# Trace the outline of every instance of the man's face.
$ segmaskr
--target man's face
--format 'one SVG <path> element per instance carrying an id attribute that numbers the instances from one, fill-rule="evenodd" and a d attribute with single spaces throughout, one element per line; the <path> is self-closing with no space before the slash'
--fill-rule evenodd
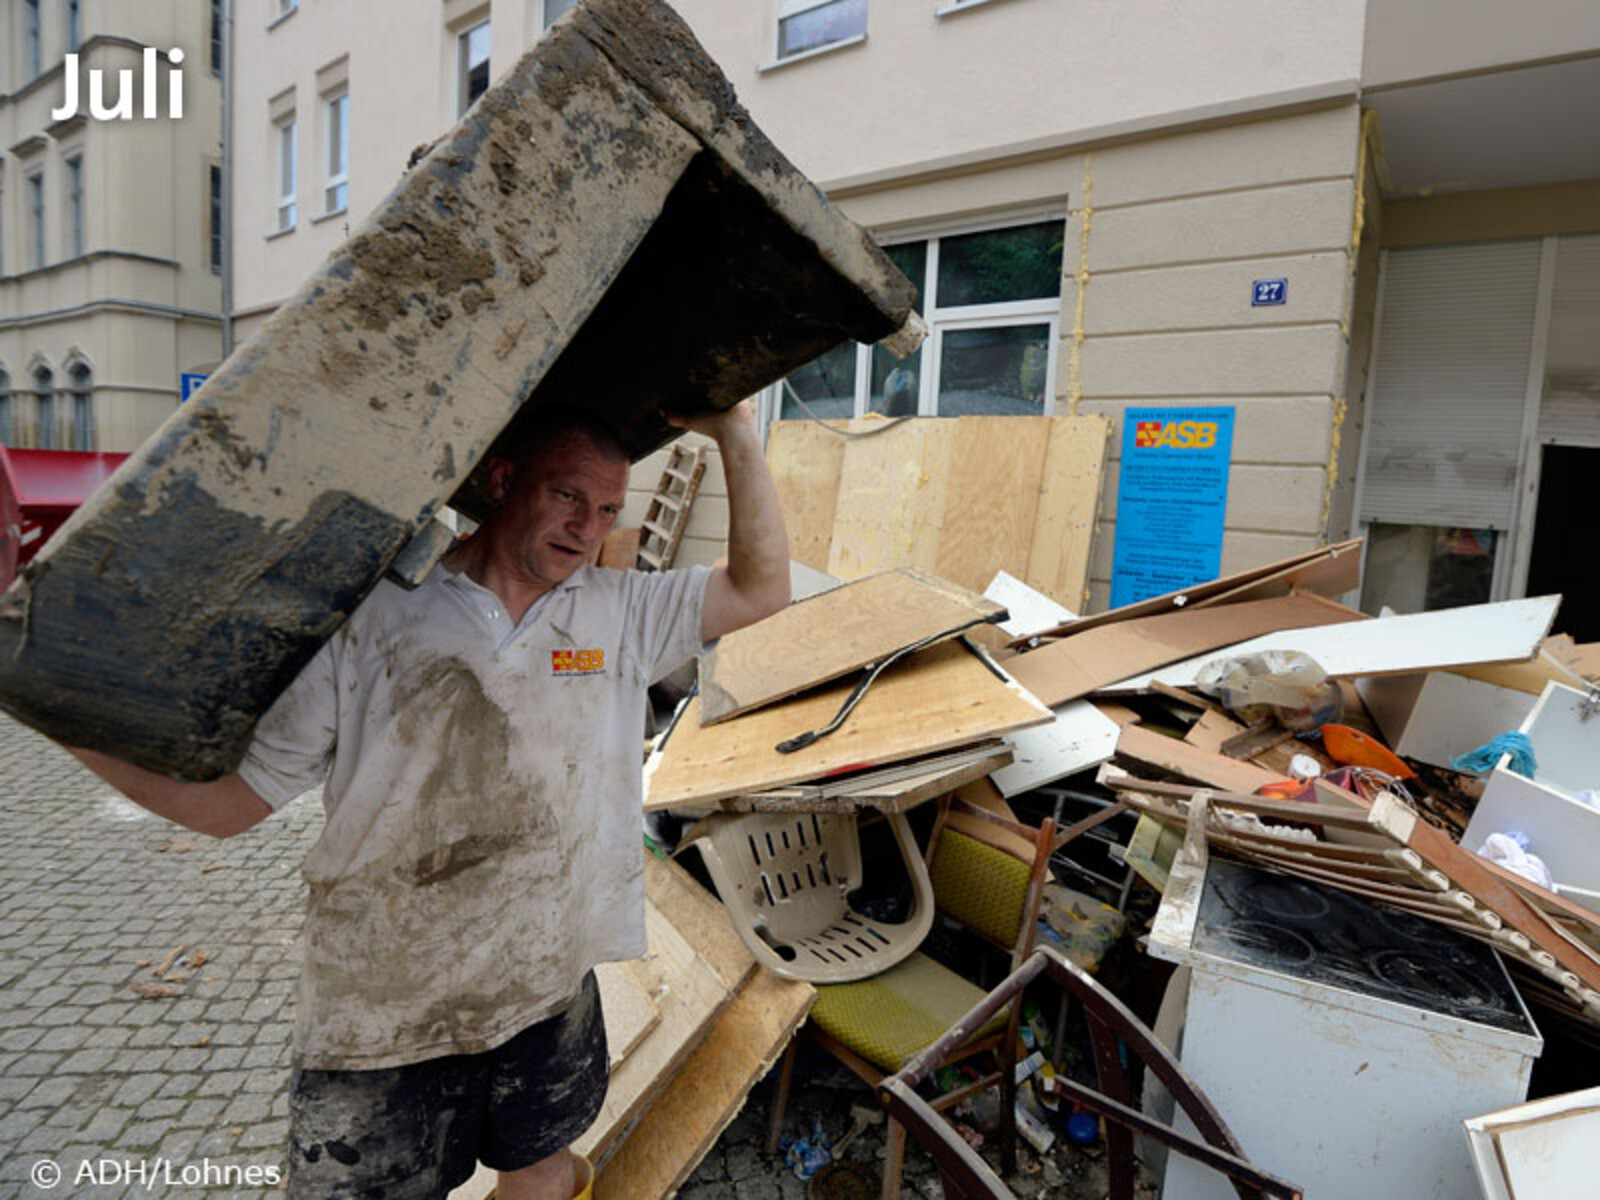
<path id="1" fill-rule="evenodd" d="M 491 486 L 502 503 L 493 520 L 495 540 L 508 566 L 532 583 L 554 587 L 590 559 L 613 526 L 625 502 L 630 464 L 600 453 L 585 435 L 573 434 L 552 445 L 518 469 L 503 459 L 491 464 Z"/>

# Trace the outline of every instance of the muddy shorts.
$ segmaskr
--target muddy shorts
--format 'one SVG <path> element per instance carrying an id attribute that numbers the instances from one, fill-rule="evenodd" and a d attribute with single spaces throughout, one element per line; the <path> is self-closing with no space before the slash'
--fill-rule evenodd
<path id="1" fill-rule="evenodd" d="M 597 984 L 591 971 L 573 1004 L 563 1013 L 531 1026 L 497 1049 L 477 1054 L 449 1056 L 391 1069 L 352 1071 L 296 1070 L 291 1091 L 288 1195 L 294 1200 L 354 1200 L 368 1197 L 389 1200 L 435 1200 L 471 1177 L 478 1162 L 502 1172 L 529 1166 L 573 1143 L 598 1116 L 608 1084 L 608 1054 Z"/>

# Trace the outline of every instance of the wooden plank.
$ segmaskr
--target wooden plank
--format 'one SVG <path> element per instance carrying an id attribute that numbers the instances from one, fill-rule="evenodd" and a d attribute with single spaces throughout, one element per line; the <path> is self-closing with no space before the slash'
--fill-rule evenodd
<path id="1" fill-rule="evenodd" d="M 902 568 L 859 580 L 794 604 L 756 624 L 726 636 L 699 660 L 702 723 L 714 724 L 848 674 L 883 659 L 900 648 L 933 637 L 954 635 L 974 623 L 998 618 L 1006 610 L 982 596 L 913 568 Z"/>
<path id="2" fill-rule="evenodd" d="M 599 551 L 597 566 L 610 569 L 632 569 L 636 563 L 642 530 L 636 527 L 613 530 L 608 534 Z"/>
<path id="3" fill-rule="evenodd" d="M 1228 655 L 1243 655 L 1269 650 L 1298 650 L 1311 656 L 1329 675 L 1341 677 L 1409 673 L 1481 663 L 1531 660 L 1554 617 L 1560 597 L 1541 597 L 1372 619 L 1351 624 L 1324 624 L 1316 628 L 1286 629 L 1228 646 Z M 1193 686 L 1199 669 L 1217 655 L 1209 651 L 1106 686 L 1113 693 L 1145 691 L 1156 678 L 1177 686 Z M 1023 678 L 1022 664 L 1030 655 L 1025 655 L 1012 666 L 1019 679 Z M 1254 603 L 1277 604 L 1313 598 L 1295 597 Z M 1231 605 L 1201 615 L 1218 615 L 1243 606 Z"/>
<path id="4" fill-rule="evenodd" d="M 1486 665 L 1459 666 L 1452 668 L 1452 673 L 1497 686 L 1538 696 L 1550 681 L 1580 690 L 1586 686 L 1586 681 L 1567 665 L 1548 651 L 1542 650 L 1532 661 Z"/>
<path id="5" fill-rule="evenodd" d="M 828 428 L 809 420 L 773 422 L 768 435 L 767 458 L 780 497 L 789 538 L 790 557 L 817 571 L 827 571 L 840 478 L 847 440 L 829 429 L 849 428 L 850 422 L 829 422 Z"/>
<path id="6" fill-rule="evenodd" d="M 855 579 L 904 564 L 937 571 L 937 534 L 944 509 L 951 439 L 941 425 L 955 423 L 908 419 L 875 436 L 851 441 L 845 451 L 837 489 L 844 502 L 836 508 L 827 571 L 845 580 Z M 987 580 L 957 580 L 978 591 Z M 951 572 L 938 571 L 948 578 L 956 578 Z"/>
<path id="7" fill-rule="evenodd" d="M 1358 566 L 1363 539 L 1358 538 L 1303 553 L 1185 589 L 1084 617 L 1043 632 L 1042 636 L 1065 635 L 1084 632 L 1100 626 L 1202 606 L 1212 598 L 1228 596 L 1235 600 L 1273 598 L 1251 594 L 1251 587 L 1272 580 L 1306 580 L 1302 591 L 1317 592 L 1316 583 L 1324 578 L 1319 571 L 1309 569 L 1316 563 L 1334 557 L 1353 556 Z M 1338 595 L 1348 588 L 1335 592 L 1320 592 L 1325 595 Z"/>
<path id="8" fill-rule="evenodd" d="M 1111 418 L 1101 415 L 1053 418 L 1042 470 L 1037 514 L 1023 581 L 1077 612 L 1082 612 L 1088 603 L 1088 581 L 1094 536 L 1100 508 L 1101 483 L 1110 452 Z"/>
<path id="9" fill-rule="evenodd" d="M 1121 727 L 1117 748 L 1117 755 L 1171 772 L 1207 785 L 1250 794 L 1265 784 L 1280 782 L 1286 778 L 1246 762 L 1230 759 L 1135 725 Z"/>
<path id="10" fill-rule="evenodd" d="M 645 765 L 646 810 L 703 804 L 729 796 L 744 795 L 824 777 L 833 773 L 896 762 L 994 737 L 1051 719 L 1049 711 L 966 643 L 939 644 L 892 666 L 877 680 L 837 731 L 794 753 L 779 754 L 777 743 L 829 724 L 854 687 L 850 682 L 829 686 L 719 725 L 701 726 L 698 697 L 692 698 Z"/>
<path id="11" fill-rule="evenodd" d="M 948 826 L 975 838 L 999 845 L 1014 854 L 1032 856 L 1036 854 L 1036 848 L 1030 840 L 1010 830 L 992 824 L 979 817 L 952 807 L 947 818 Z M 989 779 L 980 779 L 960 789 L 957 794 L 958 798 L 979 809 L 1013 823 L 1023 824 L 993 781 Z"/>
<path id="12" fill-rule="evenodd" d="M 695 1050 L 731 997 L 730 990 L 671 921 L 653 905 L 647 904 L 648 955 L 634 964 L 637 977 L 659 1007 L 660 1021 L 614 1068 L 607 1095 L 599 1117 L 577 1142 L 574 1148 L 598 1164 L 665 1085 L 679 1065 Z"/>
<path id="13" fill-rule="evenodd" d="M 1273 631 L 1358 620 L 1361 616 L 1314 596 L 1291 596 L 1233 604 L 1210 610 L 1183 611 L 1141 618 L 1077 633 L 1009 660 L 1008 667 L 1019 681 L 1047 705 L 1056 706 L 1119 683 L 1133 675 L 1204 652 L 1209 660 L 1210 652 Z M 1143 690 L 1125 685 L 1120 690 Z"/>
<path id="14" fill-rule="evenodd" d="M 594 1186 L 595 1200 L 634 1200 L 671 1195 L 686 1180 L 744 1104 L 753 1085 L 764 1076 L 780 1056 L 816 999 L 811 985 L 762 971 L 756 973 L 720 1016 L 712 1030 L 622 1142 L 598 1174 Z"/>
<path id="15" fill-rule="evenodd" d="M 605 1022 L 610 1063 L 613 1070 L 660 1023 L 661 1015 L 659 1006 L 632 963 L 602 963 L 595 968 Z"/>
<path id="16" fill-rule="evenodd" d="M 647 899 L 693 945 L 729 991 L 736 990 L 755 967 L 754 959 L 739 936 L 726 909 L 715 896 L 675 863 L 645 854 L 645 882 Z"/>
<path id="17" fill-rule="evenodd" d="M 1333 598 L 1352 592 L 1361 585 L 1361 538 L 1329 547 L 1329 553 L 1320 554 L 1309 561 L 1281 568 L 1259 578 L 1192 601 L 1197 608 L 1290 594 L 1294 592 L 1311 593 Z"/>
<path id="18" fill-rule="evenodd" d="M 933 569 L 940 575 L 978 590 L 988 585 L 997 570 L 1011 568 L 1026 576 L 1038 514 L 1046 452 L 1055 431 L 1055 422 L 1048 418 L 995 417 L 939 418 L 929 437 L 944 439 L 942 501 Z"/>
<path id="19" fill-rule="evenodd" d="M 950 793 L 1005 766 L 1013 757 L 1005 743 L 996 743 L 976 751 L 937 756 L 881 772 L 873 772 L 856 782 L 778 790 L 720 800 L 715 807 L 722 812 L 793 812 L 852 813 L 866 809 L 882 812 L 902 812 Z M 943 765 L 914 769 L 930 760 Z"/>
<path id="20" fill-rule="evenodd" d="M 1198 749 L 1221 755 L 1223 743 L 1246 731 L 1245 726 L 1218 711 L 1208 710 L 1203 713 L 1193 726 L 1187 731 L 1183 740 Z"/>

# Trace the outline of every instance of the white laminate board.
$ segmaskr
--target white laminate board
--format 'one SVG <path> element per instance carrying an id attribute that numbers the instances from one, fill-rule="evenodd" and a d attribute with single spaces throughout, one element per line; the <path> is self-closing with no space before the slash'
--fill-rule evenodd
<path id="1" fill-rule="evenodd" d="M 1200 668 L 1211 660 L 1271 650 L 1297 650 L 1309 655 L 1331 676 L 1344 677 L 1420 672 L 1458 665 L 1531 660 L 1548 632 L 1561 597 L 1548 596 L 1275 632 L 1190 658 L 1113 684 L 1101 690 L 1111 693 L 1146 692 L 1156 680 L 1178 687 L 1193 687 Z"/>
<path id="2" fill-rule="evenodd" d="M 1116 751 L 1120 727 L 1091 703 L 1079 699 L 1054 709 L 1055 719 L 1049 724 L 1013 732 L 1005 737 L 1013 752 L 1013 763 L 992 773 L 990 777 L 1005 797 L 1010 797 L 1054 781 L 1109 760 Z"/>
<path id="3" fill-rule="evenodd" d="M 1476 1171 L 1486 1200 L 1566 1200 L 1590 1194 L 1594 1169 L 1593 1148 L 1600 1139 L 1600 1087 L 1547 1098 L 1464 1121 Z"/>
<path id="4" fill-rule="evenodd" d="M 1002 605 L 1008 610 L 1009 618 L 998 626 L 1013 638 L 1026 637 L 1046 630 L 1057 629 L 1076 619 L 1076 615 L 1053 599 L 1004 571 L 999 571 L 982 594 L 987 598 Z"/>

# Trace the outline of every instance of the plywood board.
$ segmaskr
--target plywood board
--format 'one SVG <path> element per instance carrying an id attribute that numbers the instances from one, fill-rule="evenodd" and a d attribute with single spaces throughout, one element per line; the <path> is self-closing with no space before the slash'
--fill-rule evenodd
<path id="1" fill-rule="evenodd" d="M 1231 759 L 1136 725 L 1121 727 L 1117 750 L 1119 756 L 1162 769 L 1203 784 L 1249 794 L 1265 784 L 1280 782 L 1287 778 L 1249 763 Z"/>
<path id="2" fill-rule="evenodd" d="M 944 508 L 952 441 L 947 431 L 935 427 L 945 422 L 905 420 L 871 437 L 852 441 L 846 449 L 839 480 L 840 503 L 836 509 L 827 571 L 843 579 L 855 579 L 900 565 L 916 565 L 979 589 L 985 580 L 963 581 L 949 571 L 938 570 L 938 531 Z"/>
<path id="3" fill-rule="evenodd" d="M 726 909 L 717 898 L 676 863 L 647 854 L 645 858 L 645 883 L 647 900 L 673 924 L 730 991 L 736 990 L 755 967 L 754 959 L 738 934 Z"/>
<path id="4" fill-rule="evenodd" d="M 659 1008 L 659 1023 L 615 1066 L 601 1114 L 575 1145 L 592 1161 L 599 1161 L 657 1094 L 674 1070 L 693 1052 L 731 997 L 730 990 L 690 943 L 657 907 L 647 903 L 648 955 L 632 965 L 638 979 Z"/>
<path id="5" fill-rule="evenodd" d="M 776 484 L 785 517 L 791 558 L 817 571 L 827 571 L 841 471 L 847 440 L 831 429 L 848 428 L 849 422 L 820 423 L 808 420 L 774 421 L 768 433 L 767 460 Z"/>
<path id="6" fill-rule="evenodd" d="M 992 779 L 1003 795 L 1011 797 L 1097 765 L 1111 758 L 1118 744 L 1119 725 L 1087 701 L 1076 701 L 1054 709 L 1054 720 L 1048 724 L 1008 734 L 1006 739 L 1013 752 L 1013 764 L 993 772 Z"/>
<path id="7" fill-rule="evenodd" d="M 1099 511 L 1102 479 L 1110 452 L 1112 419 L 1098 415 L 1053 418 L 1042 471 L 1036 519 L 1024 578 L 1027 583 L 1080 613 L 1087 604 L 1090 561 Z"/>
<path id="8" fill-rule="evenodd" d="M 950 793 L 1011 763 L 1012 751 L 1003 741 L 949 754 L 936 755 L 835 783 L 808 785 L 728 798 L 715 803 L 718 812 L 794 812 L 855 813 L 865 809 L 883 812 L 903 812 Z"/>
<path id="9" fill-rule="evenodd" d="M 1134 619 L 1072 635 L 1009 660 L 1008 668 L 1024 686 L 1050 706 L 1060 705 L 1102 689 L 1134 674 L 1273 631 L 1361 619 L 1359 614 L 1314 596 L 1292 596 L 1240 603 L 1209 610 L 1188 610 Z"/>
<path id="10" fill-rule="evenodd" d="M 839 730 L 792 754 L 779 754 L 777 743 L 828 725 L 854 688 L 850 681 L 829 686 L 709 728 L 699 723 L 699 697 L 692 697 L 645 766 L 646 809 L 701 805 L 729 796 L 749 794 L 821 778 L 839 772 L 892 763 L 984 740 L 1052 719 L 1048 710 L 964 641 L 937 645 L 892 666 L 874 683 Z"/>
<path id="11" fill-rule="evenodd" d="M 1412 673 L 1479 663 L 1527 661 L 1534 656 L 1554 617 L 1560 597 L 1542 597 L 1373 619 L 1349 624 L 1329 624 L 1314 628 L 1290 629 L 1261 636 L 1227 647 L 1228 655 L 1242 655 L 1268 650 L 1298 650 L 1311 656 L 1329 675 L 1341 677 Z M 1145 691 L 1156 678 L 1175 686 L 1193 686 L 1199 669 L 1217 655 L 1208 652 L 1110 685 L 1105 690 L 1122 693 Z M 1014 672 L 1028 656 L 1013 664 Z M 1222 613 L 1239 605 L 1212 611 Z"/>
<path id="12" fill-rule="evenodd" d="M 595 968 L 605 1022 L 610 1063 L 613 1070 L 661 1021 L 660 1007 L 632 963 L 602 963 Z"/>
<path id="13" fill-rule="evenodd" d="M 1212 753 L 1221 754 L 1223 743 L 1245 732 L 1247 727 L 1220 712 L 1208 709 L 1204 711 L 1186 733 L 1183 740 L 1196 748 Z"/>
<path id="14" fill-rule="evenodd" d="M 1037 850 L 1032 840 L 1012 831 L 995 825 L 976 815 L 953 809 L 948 814 L 948 825 L 975 838 L 1001 847 L 1013 854 L 1031 861 Z M 957 795 L 962 801 L 1012 823 L 1023 824 L 991 779 L 980 779 L 960 789 Z"/>
<path id="15" fill-rule="evenodd" d="M 604 1164 L 593 1185 L 595 1200 L 631 1200 L 668 1196 L 679 1188 L 742 1108 L 753 1085 L 764 1076 L 780 1056 L 816 999 L 812 985 L 757 971 L 721 1015 L 712 1030 Z"/>
<path id="16" fill-rule="evenodd" d="M 982 596 L 914 568 L 901 568 L 865 578 L 791 605 L 766 619 L 726 636 L 699 660 L 701 722 L 714 724 L 851 673 L 886 658 L 902 647 L 940 636 L 952 636 L 974 624 L 998 618 L 1006 610 Z"/>
<path id="17" fill-rule="evenodd" d="M 1075 613 L 1042 592 L 1004 571 L 999 571 L 984 590 L 984 596 L 1005 608 L 1010 615 L 997 627 L 1012 639 L 1023 639 L 1039 631 L 1056 627 L 1075 619 Z"/>

